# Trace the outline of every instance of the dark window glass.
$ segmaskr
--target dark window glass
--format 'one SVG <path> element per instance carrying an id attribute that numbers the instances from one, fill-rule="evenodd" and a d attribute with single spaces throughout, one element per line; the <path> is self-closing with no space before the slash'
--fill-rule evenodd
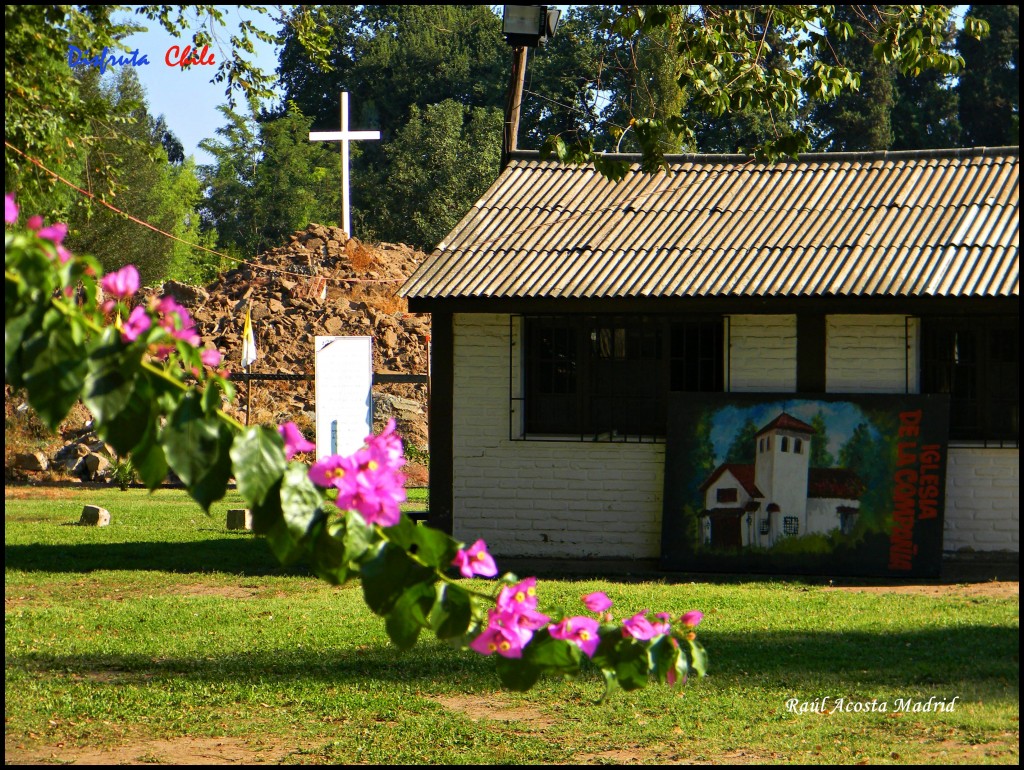
<path id="1" fill-rule="evenodd" d="M 738 490 L 735 488 L 719 488 L 716 493 L 717 501 L 721 503 L 735 503 L 738 499 Z"/>
<path id="2" fill-rule="evenodd" d="M 1016 441 L 1019 437 L 1019 341 L 1018 318 L 1000 319 L 981 317 L 965 317 L 952 319 L 922 319 L 921 380 L 921 393 L 944 393 L 950 395 L 950 439 Z"/>
<path id="3" fill-rule="evenodd" d="M 783 518 L 783 532 L 787 535 L 795 535 L 799 534 L 799 521 L 798 517 L 792 516 L 787 516 Z"/>
<path id="4" fill-rule="evenodd" d="M 697 320 L 646 316 L 532 316 L 525 318 L 524 341 L 526 432 L 546 434 L 577 434 L 608 438 L 653 437 L 664 436 L 668 390 L 721 391 L 724 386 L 724 337 L 721 318 Z"/>

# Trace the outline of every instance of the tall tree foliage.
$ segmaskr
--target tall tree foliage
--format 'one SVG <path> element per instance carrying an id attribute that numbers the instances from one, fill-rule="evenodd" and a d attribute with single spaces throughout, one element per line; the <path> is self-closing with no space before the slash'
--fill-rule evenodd
<path id="1" fill-rule="evenodd" d="M 204 230 L 216 230 L 219 245 L 240 258 L 249 258 L 277 244 L 286 235 L 312 222 L 338 223 L 340 210 L 340 190 L 338 182 L 337 155 L 327 145 L 308 141 L 311 120 L 291 104 L 282 117 L 270 118 L 265 115 L 262 122 L 234 111 L 225 105 L 220 108 L 228 123 L 216 130 L 219 139 L 203 141 L 200 146 L 214 157 L 214 163 L 199 167 L 206 194 L 203 209 Z M 250 101 L 250 112 L 258 109 L 255 101 Z"/>
<path id="2" fill-rule="evenodd" d="M 387 203 L 375 208 L 374 226 L 379 239 L 390 241 L 405 241 L 431 248 L 441 240 L 499 171 L 500 146 L 495 137 L 501 137 L 503 114 L 498 108 L 468 108 L 453 99 L 448 100 L 422 108 L 412 106 L 409 120 L 386 146 L 387 171 L 377 182 L 377 198 Z M 365 212 L 359 222 L 368 218 Z"/>
<path id="3" fill-rule="evenodd" d="M 114 270 L 128 263 L 136 264 L 144 283 L 154 283 L 172 276 L 193 277 L 209 273 L 210 261 L 194 253 L 191 248 L 134 222 L 100 203 L 105 202 L 182 240 L 193 242 L 200 240 L 196 210 L 201 197 L 193 163 L 170 164 L 165 147 L 181 146 L 162 118 L 153 118 L 148 109 L 144 90 L 133 68 L 120 68 L 101 77 L 98 70 L 90 68 L 78 74 L 78 95 L 92 115 L 84 129 L 92 138 L 61 164 L 51 161 L 60 171 L 80 180 L 80 185 L 95 197 L 95 201 L 80 195 L 67 201 L 64 217 L 69 225 L 68 245 L 78 251 L 95 254 L 105 270 Z"/>
<path id="4" fill-rule="evenodd" d="M 966 63 L 966 67 L 959 80 L 959 119 L 963 129 L 963 143 L 968 146 L 996 146 L 1019 145 L 1019 5 L 977 5 L 970 7 L 969 13 L 987 22 L 991 28 L 991 35 L 978 40 L 962 32 L 957 41 L 957 46 Z"/>
<path id="5" fill-rule="evenodd" d="M 691 144 L 702 122 L 751 109 L 781 117 L 772 124 L 772 134 L 745 150 L 758 159 L 771 161 L 810 150 L 813 137 L 819 144 L 839 148 L 888 146 L 890 129 L 880 109 L 869 124 L 855 121 L 854 110 L 843 113 L 840 97 L 862 88 L 861 70 L 870 66 L 851 67 L 835 54 L 835 45 L 861 38 L 883 74 L 887 68 L 913 77 L 928 69 L 955 75 L 963 65 L 962 58 L 943 49 L 951 16 L 951 6 L 685 6 L 683 17 L 676 22 L 676 6 L 622 6 L 612 20 L 612 30 L 622 35 L 649 35 L 655 30 L 668 30 L 679 54 L 678 83 L 686 93 L 685 109 L 664 119 L 635 119 L 633 123 L 642 154 L 642 169 L 653 171 L 665 163 L 660 138 L 669 130 Z M 547 139 L 542 152 L 565 162 L 592 162 L 612 178 L 624 173 L 623 164 L 600 158 L 593 140 L 557 136 Z M 814 137 L 813 124 L 784 120 L 798 109 L 814 109 L 832 103 L 838 108 L 826 135 Z M 891 83 L 881 76 L 873 80 L 872 103 L 890 103 Z M 987 23 L 970 16 L 965 18 L 966 35 L 984 35 Z M 856 134 L 857 128 L 869 130 L 867 134 Z M 849 48 L 864 47 L 851 41 Z"/>
<path id="6" fill-rule="evenodd" d="M 637 118 L 657 119 L 663 128 L 657 139 L 666 153 L 692 149 L 683 146 L 681 137 L 669 130 L 663 119 L 682 109 L 685 103 L 685 94 L 677 82 L 678 57 L 668 29 L 653 30 L 647 36 L 623 35 L 614 28 L 615 11 L 609 6 L 576 6 L 570 8 L 557 32 L 544 49 L 531 51 L 527 88 L 523 103 L 520 147 L 539 148 L 547 136 L 558 134 L 568 141 L 589 141 L 600 151 L 635 152 L 639 149 L 632 122 Z M 683 13 L 680 7 L 672 13 L 678 18 Z"/>
<path id="7" fill-rule="evenodd" d="M 826 33 L 828 56 L 835 59 L 827 64 L 843 66 L 859 74 L 859 89 L 841 92 L 833 100 L 812 102 L 809 122 L 813 127 L 812 144 L 816 149 L 842 151 L 883 150 L 890 148 L 893 138 L 891 118 L 896 98 L 895 85 L 896 67 L 891 63 L 880 61 L 875 55 L 872 39 L 863 34 L 846 35 L 836 30 Z M 854 6 L 835 6 L 834 19 L 842 24 L 869 29 L 880 26 L 884 11 L 874 7 Z M 823 61 L 816 58 L 804 64 L 809 73 Z"/>
<path id="8" fill-rule="evenodd" d="M 312 120 L 314 130 L 338 130 L 340 91 L 350 92 L 350 128 L 379 130 L 383 141 L 358 143 L 351 148 L 351 204 L 356 232 L 360 237 L 402 241 L 429 249 L 450 229 L 497 176 L 501 136 L 499 115 L 503 107 L 510 51 L 500 35 L 500 20 L 487 6 L 320 6 L 315 12 L 331 40 L 330 70 L 318 64 L 306 53 L 297 35 L 286 29 L 280 59 L 281 82 L 287 99 Z M 340 178 L 339 162 L 335 161 L 334 179 Z"/>

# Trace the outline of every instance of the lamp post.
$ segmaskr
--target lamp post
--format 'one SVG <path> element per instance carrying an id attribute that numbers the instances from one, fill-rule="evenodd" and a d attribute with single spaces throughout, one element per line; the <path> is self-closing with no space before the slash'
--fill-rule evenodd
<path id="1" fill-rule="evenodd" d="M 560 10 L 546 6 L 507 6 L 503 6 L 503 20 L 502 31 L 506 41 L 513 49 L 513 62 L 506 106 L 502 149 L 501 168 L 506 168 L 511 153 L 517 146 L 520 111 L 528 48 L 542 46 L 554 35 L 560 16 Z"/>

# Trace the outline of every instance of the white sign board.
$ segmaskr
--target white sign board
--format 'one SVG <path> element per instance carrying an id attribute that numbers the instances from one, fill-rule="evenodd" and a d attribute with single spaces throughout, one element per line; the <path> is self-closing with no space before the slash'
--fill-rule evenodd
<path id="1" fill-rule="evenodd" d="M 349 455 L 361 448 L 365 440 L 372 432 L 372 337 L 315 336 L 315 381 L 316 455 L 317 459 L 336 454 Z"/>

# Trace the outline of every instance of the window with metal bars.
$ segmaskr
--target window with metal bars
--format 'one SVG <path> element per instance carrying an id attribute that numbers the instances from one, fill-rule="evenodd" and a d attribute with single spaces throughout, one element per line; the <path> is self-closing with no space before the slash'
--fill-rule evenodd
<path id="1" fill-rule="evenodd" d="M 921 336 L 921 392 L 950 394 L 950 439 L 1018 444 L 1019 437 L 1019 317 L 1006 318 L 964 316 L 956 318 L 923 318 Z"/>
<path id="2" fill-rule="evenodd" d="M 722 318 L 690 318 L 647 316 L 528 316 L 524 318 L 523 341 L 525 428 L 527 435 L 571 435 L 598 440 L 623 440 L 664 437 L 668 391 L 722 391 L 724 387 L 724 326 Z"/>
<path id="3" fill-rule="evenodd" d="M 783 533 L 786 535 L 795 535 L 799 534 L 799 518 L 795 516 L 787 516 L 783 518 Z"/>

